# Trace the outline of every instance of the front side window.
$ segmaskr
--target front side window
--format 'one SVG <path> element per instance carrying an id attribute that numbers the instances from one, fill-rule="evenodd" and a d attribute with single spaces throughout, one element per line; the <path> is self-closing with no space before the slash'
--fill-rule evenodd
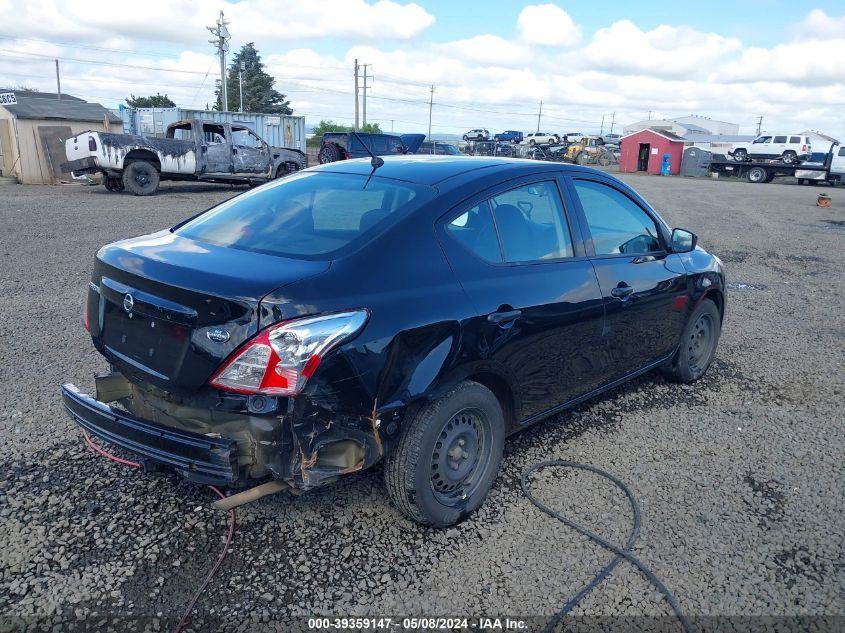
<path id="1" fill-rule="evenodd" d="M 251 130 L 244 128 L 233 128 L 232 133 L 233 145 L 240 147 L 257 148 L 262 148 L 262 141 Z"/>
<path id="2" fill-rule="evenodd" d="M 768 143 L 771 139 L 773 137 L 769 136 L 761 136 L 754 140 L 754 144 L 764 143 Z"/>
<path id="3" fill-rule="evenodd" d="M 552 182 L 543 182 L 523 186 L 492 197 L 490 203 L 506 261 L 511 262 L 540 261 L 573 256 L 572 240 L 565 218 L 562 202 L 556 184 Z"/>
<path id="4" fill-rule="evenodd" d="M 433 196 L 433 191 L 428 187 L 374 177 L 366 184 L 367 177 L 353 174 L 303 173 L 243 194 L 221 204 L 175 230 L 177 234 L 197 241 L 244 250 L 284 256 L 327 259 L 356 240 L 361 240 L 383 230 L 418 207 Z"/>
<path id="5" fill-rule="evenodd" d="M 574 186 L 584 212 L 592 239 L 596 255 L 614 255 L 619 254 L 636 255 L 654 252 L 661 250 L 656 223 L 639 205 L 618 190 L 601 183 L 585 180 L 575 180 Z"/>

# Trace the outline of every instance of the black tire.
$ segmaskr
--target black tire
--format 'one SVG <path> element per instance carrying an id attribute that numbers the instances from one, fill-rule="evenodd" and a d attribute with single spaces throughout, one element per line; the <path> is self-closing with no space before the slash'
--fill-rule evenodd
<path id="1" fill-rule="evenodd" d="M 798 185 L 804 185 L 807 181 L 804 179 L 800 178 L 796 180 Z"/>
<path id="2" fill-rule="evenodd" d="M 782 156 L 781 159 L 784 164 L 792 164 L 796 163 L 798 159 L 797 154 L 793 151 L 785 151 Z"/>
<path id="3" fill-rule="evenodd" d="M 733 156 L 734 160 L 743 162 L 748 160 L 748 155 L 747 150 L 741 148 L 734 151 Z"/>
<path id="4" fill-rule="evenodd" d="M 706 372 L 712 361 L 716 351 L 721 331 L 721 318 L 715 303 L 708 299 L 704 299 L 692 313 L 683 332 L 678 350 L 669 365 L 663 368 L 663 373 L 671 380 L 682 383 L 690 383 L 696 381 Z"/>
<path id="5" fill-rule="evenodd" d="M 394 505 L 409 518 L 423 525 L 445 527 L 455 524 L 480 506 L 486 497 L 497 475 L 501 463 L 505 431 L 502 409 L 494 394 L 484 386 L 471 381 L 462 381 L 441 398 L 425 406 L 411 419 L 407 421 L 395 449 L 386 459 L 384 472 L 387 490 Z"/>
<path id="6" fill-rule="evenodd" d="M 587 153 L 582 151 L 577 154 L 575 158 L 575 163 L 579 165 L 584 166 L 590 164 L 590 158 Z"/>
<path id="7" fill-rule="evenodd" d="M 764 167 L 755 166 L 750 169 L 747 173 L 747 180 L 752 183 L 764 183 L 768 177 L 768 172 Z"/>
<path id="8" fill-rule="evenodd" d="M 769 173 L 764 181 L 766 183 L 771 183 L 775 178 L 776 177 L 774 173 Z"/>
<path id="9" fill-rule="evenodd" d="M 338 161 L 341 159 L 340 149 L 334 144 L 328 143 L 330 144 L 323 145 L 319 151 L 318 160 L 320 164 L 325 164 Z"/>
<path id="10" fill-rule="evenodd" d="M 149 162 L 140 160 L 134 160 L 124 170 L 122 176 L 122 181 L 125 188 L 135 195 L 140 196 L 146 196 L 154 194 L 159 189 L 160 179 L 158 170 Z"/>
<path id="11" fill-rule="evenodd" d="M 104 178 L 104 185 L 107 190 L 111 192 L 119 192 L 124 190 L 124 185 L 121 178 L 116 176 L 108 176 Z"/>
<path id="12" fill-rule="evenodd" d="M 529 145 L 534 146 L 536 143 L 535 138 L 534 140 L 533 138 L 529 140 Z"/>
<path id="13" fill-rule="evenodd" d="M 469 139 L 467 135 L 463 135 L 463 139 L 466 143 L 467 141 L 468 143 Z"/>

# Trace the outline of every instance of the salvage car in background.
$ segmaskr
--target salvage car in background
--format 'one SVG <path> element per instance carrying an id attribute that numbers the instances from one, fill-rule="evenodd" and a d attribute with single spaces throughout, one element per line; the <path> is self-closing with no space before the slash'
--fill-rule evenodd
<path id="1" fill-rule="evenodd" d="M 349 159 L 367 157 L 372 155 L 383 156 L 394 154 L 411 154 L 418 150 L 425 138 L 424 134 L 404 134 L 400 135 L 383 133 L 341 132 L 332 132 L 323 135 L 318 156 L 319 164 L 324 164 Z"/>
<path id="2" fill-rule="evenodd" d="M 524 144 L 532 145 L 539 144 L 556 144 L 560 142 L 560 139 L 558 135 L 552 133 L 542 132 L 533 132 L 524 135 L 522 142 Z"/>
<path id="3" fill-rule="evenodd" d="M 812 153 L 811 139 L 807 136 L 798 134 L 766 134 L 757 137 L 752 143 L 734 143 L 727 153 L 737 161 L 743 161 L 765 159 L 779 159 L 786 164 L 790 164 L 809 159 Z"/>
<path id="4" fill-rule="evenodd" d="M 62 171 L 76 175 L 101 172 L 108 191 L 128 190 L 135 195 L 150 195 L 157 192 L 161 180 L 189 180 L 235 184 L 258 184 L 296 172 L 306 166 L 306 155 L 297 149 L 271 147 L 247 126 L 192 119 L 173 123 L 167 127 L 165 138 L 150 137 L 92 131 L 81 132 L 65 141 L 65 150 L 69 161 L 61 165 Z"/>
<path id="5" fill-rule="evenodd" d="M 402 156 L 326 164 L 232 198 L 169 229 L 104 246 L 97 254 L 85 301 L 84 321 L 95 347 L 110 363 L 113 373 L 95 378 L 96 396 L 88 396 L 69 383 L 62 386 L 65 409 L 85 430 L 138 455 L 145 464 L 174 469 L 193 482 L 232 485 L 272 477 L 304 491 L 384 461 L 386 488 L 397 509 L 420 523 L 442 527 L 456 522 L 483 503 L 500 467 L 505 436 L 657 367 L 675 380 L 689 383 L 701 377 L 714 357 L 725 308 L 725 275 L 720 261 L 697 245 L 695 234 L 671 228 L 626 184 L 599 171 L 574 166 L 496 158 Z"/>
<path id="6" fill-rule="evenodd" d="M 448 143 L 436 141 L 436 142 L 427 141 L 422 143 L 419 148 L 415 153 L 418 154 L 453 155 L 461 155 L 460 150 L 455 145 Z"/>

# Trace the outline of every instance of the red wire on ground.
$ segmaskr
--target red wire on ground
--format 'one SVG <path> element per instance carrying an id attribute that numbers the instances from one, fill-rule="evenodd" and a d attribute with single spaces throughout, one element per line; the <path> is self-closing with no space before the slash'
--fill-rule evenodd
<path id="1" fill-rule="evenodd" d="M 230 509 L 229 514 L 229 521 L 228 532 L 225 544 L 215 564 L 205 578 L 202 584 L 193 595 L 178 624 L 173 633 L 180 633 L 188 622 L 190 614 L 201 596 L 219 569 L 228 552 L 230 546 L 233 539 L 236 526 L 236 520 L 235 509 Z M 123 459 L 101 448 L 95 444 L 85 429 L 81 429 L 85 441 L 90 448 L 102 456 L 114 462 L 136 468 L 141 468 L 140 463 L 129 460 Z M 226 497 L 217 487 L 211 485 L 207 486 L 221 499 Z"/>

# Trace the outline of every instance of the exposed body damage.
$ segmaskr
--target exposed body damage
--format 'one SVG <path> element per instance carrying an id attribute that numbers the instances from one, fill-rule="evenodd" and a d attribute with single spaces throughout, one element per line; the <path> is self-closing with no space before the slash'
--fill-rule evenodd
<path id="1" fill-rule="evenodd" d="M 706 304 L 709 326 L 717 327 L 726 308 L 722 262 L 695 245 L 694 235 L 673 251 L 674 232 L 630 189 L 606 175 L 585 168 L 500 159 L 399 157 L 386 159 L 375 173 L 370 161 L 345 161 L 322 166 L 238 196 L 169 230 L 104 246 L 97 254 L 84 312 L 94 346 L 112 365 L 112 375 L 98 378 L 94 398 L 64 385 L 64 406 L 82 427 L 139 455 L 143 462 L 173 468 L 192 481 L 229 485 L 261 485 L 243 499 L 288 487 L 307 491 L 385 460 L 386 483 L 398 508 L 421 522 L 448 524 L 479 503 L 492 479 L 475 488 L 473 452 L 501 446 L 502 437 L 646 371 L 675 362 L 685 329 Z M 586 220 L 568 180 L 608 187 L 633 199 L 658 233 L 640 236 L 661 247 L 642 257 L 624 252 L 595 258 L 591 241 L 582 237 Z M 472 232 L 486 209 L 492 219 L 512 220 L 526 250 L 555 234 L 536 215 L 533 229 L 524 209 L 542 211 L 559 190 L 565 191 L 573 242 L 569 253 L 531 262 L 488 262 L 508 252 L 497 244 L 496 230 Z M 457 403 L 433 435 L 409 435 L 450 401 Z M 443 517 L 415 514 L 423 497 L 448 509 Z M 411 469 L 408 451 L 422 451 L 423 439 L 432 445 Z M 479 254 L 470 249 L 487 237 L 494 247 Z M 502 195 L 514 201 L 493 207 L 484 206 Z M 638 242 L 627 238 L 622 247 L 635 248 Z M 443 478 L 428 486 L 432 472 Z"/>
<path id="2" fill-rule="evenodd" d="M 264 182 L 305 168 L 306 160 L 304 153 L 295 149 L 271 147 L 245 126 L 195 120 L 175 122 L 169 126 L 165 138 L 87 131 L 66 140 L 65 147 L 69 161 L 61 166 L 64 171 L 78 174 L 102 172 L 107 189 L 116 191 L 128 186 L 135 194 L 134 188 L 124 181 L 129 177 L 135 181 L 137 175 L 128 173 L 131 163 L 143 161 L 154 169 L 159 180 L 200 180 L 225 183 Z"/>

